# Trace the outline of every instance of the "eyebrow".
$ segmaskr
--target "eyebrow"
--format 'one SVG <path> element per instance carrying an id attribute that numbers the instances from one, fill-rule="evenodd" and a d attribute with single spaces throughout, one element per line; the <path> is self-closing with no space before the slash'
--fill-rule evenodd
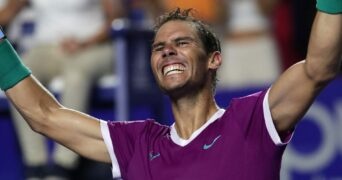
<path id="1" fill-rule="evenodd" d="M 183 40 L 187 40 L 195 42 L 195 39 L 189 36 L 184 36 L 182 37 L 177 37 L 177 38 L 172 40 L 173 42 L 177 42 Z M 157 47 L 165 44 L 165 42 L 163 41 L 161 42 L 153 43 L 152 45 L 152 49 L 156 48 Z"/>
<path id="2" fill-rule="evenodd" d="M 173 41 L 178 42 L 176 41 L 186 40 L 195 41 L 194 38 L 187 36 L 183 36 L 185 37 L 179 37 L 173 40 Z"/>

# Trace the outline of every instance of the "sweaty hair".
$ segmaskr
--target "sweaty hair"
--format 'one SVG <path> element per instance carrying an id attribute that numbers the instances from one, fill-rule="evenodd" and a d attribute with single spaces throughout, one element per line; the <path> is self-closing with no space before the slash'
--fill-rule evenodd
<path id="1" fill-rule="evenodd" d="M 216 51 L 221 52 L 221 47 L 220 42 L 216 35 L 212 32 L 208 25 L 197 19 L 193 16 L 191 15 L 192 13 L 192 9 L 180 10 L 182 9 L 178 8 L 177 9 L 159 17 L 155 26 L 154 29 L 155 35 L 161 26 L 170 21 L 174 21 L 176 20 L 188 22 L 194 24 L 197 31 L 199 37 L 203 45 L 205 51 L 207 55 L 208 55 Z M 217 71 L 213 72 L 212 81 L 212 86 L 213 90 L 215 90 L 217 82 L 218 81 L 216 77 L 216 72 Z"/>
<path id="2" fill-rule="evenodd" d="M 190 22 L 194 24 L 198 34 L 203 44 L 205 50 L 207 54 L 213 53 L 213 52 L 217 51 L 221 52 L 221 48 L 219 39 L 216 36 L 211 30 L 208 25 L 197 19 L 191 15 L 192 13 L 192 9 L 187 9 L 182 11 L 179 7 L 177 9 L 159 17 L 153 31 L 157 32 L 160 28 L 161 26 L 170 21 L 178 20 L 188 22 Z"/>

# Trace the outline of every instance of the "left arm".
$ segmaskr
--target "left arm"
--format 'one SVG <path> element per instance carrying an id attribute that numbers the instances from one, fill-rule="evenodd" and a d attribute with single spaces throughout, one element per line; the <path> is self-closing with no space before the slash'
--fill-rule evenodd
<path id="1" fill-rule="evenodd" d="M 280 133 L 293 129 L 295 125 L 302 117 L 306 112 L 318 94 L 339 72 L 339 68 L 341 64 L 342 36 L 342 14 L 335 14 L 335 15 L 318 12 L 315 19 L 312 29 L 307 56 L 305 60 L 294 65 L 282 74 L 278 80 L 273 85 L 270 90 L 269 99 L 268 99 L 273 120 L 277 130 Z"/>

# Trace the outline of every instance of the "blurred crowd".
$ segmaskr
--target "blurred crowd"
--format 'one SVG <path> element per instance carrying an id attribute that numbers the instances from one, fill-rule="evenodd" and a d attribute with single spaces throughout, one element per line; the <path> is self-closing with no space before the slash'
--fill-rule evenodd
<path id="1" fill-rule="evenodd" d="M 239 89 L 254 87 L 267 87 L 285 69 L 295 62 L 305 58 L 308 36 L 315 10 L 314 3 L 290 0 L 144 0 L 11 0 L 0 0 L 0 24 L 5 30 L 26 64 L 33 72 L 37 78 L 47 86 L 56 81 L 60 81 L 63 85 L 59 93 L 61 102 L 66 106 L 84 112 L 89 112 L 89 101 L 93 85 L 105 76 L 116 76 L 115 67 L 118 60 L 114 48 L 116 44 L 111 38 L 111 24 L 116 19 L 125 19 L 134 24 L 142 25 L 147 28 L 152 28 L 152 24 L 159 15 L 178 7 L 185 9 L 191 8 L 195 10 L 194 15 L 210 25 L 220 38 L 223 57 L 223 63 L 219 71 L 218 90 Z M 16 111 L 11 107 L 11 112 L 17 132 L 25 168 L 25 179 L 82 179 L 77 175 L 81 174 L 77 169 L 83 161 L 77 155 L 57 144 L 49 148 L 44 137 L 32 132 Z M 92 168 L 101 170 L 92 172 L 81 178 L 88 179 L 111 179 L 110 166 L 89 161 Z"/>

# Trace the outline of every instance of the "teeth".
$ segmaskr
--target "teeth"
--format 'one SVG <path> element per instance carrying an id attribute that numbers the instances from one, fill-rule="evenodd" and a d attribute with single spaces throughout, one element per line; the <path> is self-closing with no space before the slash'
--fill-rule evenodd
<path id="1" fill-rule="evenodd" d="M 164 76 L 174 74 L 183 73 L 181 72 L 185 70 L 185 67 L 180 64 L 173 64 L 165 67 L 164 66 L 163 73 Z"/>
<path id="2" fill-rule="evenodd" d="M 167 74 L 168 75 L 176 74 L 181 73 L 182 73 L 182 71 L 174 70 L 176 71 L 172 71 Z"/>

